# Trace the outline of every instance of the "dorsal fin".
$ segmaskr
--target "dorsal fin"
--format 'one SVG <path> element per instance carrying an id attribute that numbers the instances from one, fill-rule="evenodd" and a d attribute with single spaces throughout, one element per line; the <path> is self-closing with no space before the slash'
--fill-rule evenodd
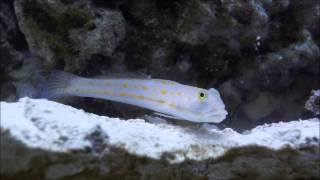
<path id="1" fill-rule="evenodd" d="M 146 74 L 142 72 L 118 72 L 116 73 L 110 73 L 103 75 L 94 76 L 94 78 L 103 79 L 123 79 L 121 78 L 130 79 L 151 79 L 151 76 Z"/>
<path id="2" fill-rule="evenodd" d="M 152 79 L 152 80 L 164 83 L 165 84 L 177 84 L 177 82 L 171 80 L 159 79 Z"/>

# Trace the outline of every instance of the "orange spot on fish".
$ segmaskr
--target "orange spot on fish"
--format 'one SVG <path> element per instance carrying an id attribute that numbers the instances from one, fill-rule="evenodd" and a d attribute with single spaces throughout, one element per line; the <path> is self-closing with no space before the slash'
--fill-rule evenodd
<path id="1" fill-rule="evenodd" d="M 167 91 L 166 90 L 162 90 L 161 92 L 163 95 L 167 94 Z"/>
<path id="2" fill-rule="evenodd" d="M 146 90 L 144 91 L 148 90 L 148 87 L 146 86 L 141 87 L 144 89 L 142 90 Z"/>
<path id="3" fill-rule="evenodd" d="M 163 100 L 157 100 L 157 102 L 164 104 L 166 102 Z"/>
<path id="4" fill-rule="evenodd" d="M 128 96 L 126 93 L 120 93 L 119 96 L 123 97 Z"/>

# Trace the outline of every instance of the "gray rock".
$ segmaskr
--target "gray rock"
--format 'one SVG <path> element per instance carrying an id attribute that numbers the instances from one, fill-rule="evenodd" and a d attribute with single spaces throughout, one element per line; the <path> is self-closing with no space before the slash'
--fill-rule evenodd
<path id="1" fill-rule="evenodd" d="M 90 26 L 95 26 L 94 30 L 78 29 L 70 29 L 69 36 L 72 42 L 74 48 L 79 51 L 79 56 L 87 59 L 91 55 L 96 54 L 100 54 L 104 56 L 112 56 L 113 52 L 125 35 L 125 22 L 121 12 L 113 10 L 97 9 L 96 8 L 95 13 L 96 17 Z"/>
<path id="2" fill-rule="evenodd" d="M 229 163 L 218 163 L 220 164 L 210 166 L 208 170 L 209 170 L 208 179 L 213 180 L 224 180 L 231 179 L 233 178 L 231 170 L 231 167 Z"/>
<path id="3" fill-rule="evenodd" d="M 171 164 L 164 159 L 156 160 L 132 155 L 121 149 L 113 147 L 108 147 L 109 151 L 98 155 L 89 151 L 72 151 L 60 153 L 31 148 L 26 146 L 12 137 L 8 131 L 1 129 L 1 144 L 0 159 L 2 166 L 0 170 L 0 174 L 3 179 L 19 179 L 26 177 L 36 179 L 59 179 L 63 178 L 72 179 L 111 179 L 115 178 L 128 179 L 209 179 L 218 180 L 243 178 L 272 179 L 296 179 L 300 178 L 309 179 L 313 178 L 318 180 L 320 170 L 318 164 L 320 159 L 318 146 L 307 146 L 296 150 L 287 148 L 277 151 L 262 147 L 254 146 L 240 147 L 232 149 L 222 156 L 216 159 L 211 159 L 200 161 L 187 160 L 178 164 Z"/>
<path id="4" fill-rule="evenodd" d="M 184 11 L 182 13 L 181 17 L 178 21 L 178 39 L 183 42 L 195 46 L 193 45 L 215 44 L 214 40 L 222 38 L 230 48 L 234 48 L 236 50 L 254 43 L 257 36 L 263 39 L 265 38 L 268 32 L 269 24 L 268 26 L 269 17 L 263 5 L 258 1 L 239 2 L 237 1 L 224 1 L 220 3 L 217 3 L 205 1 L 190 0 L 185 3 Z"/>
<path id="5" fill-rule="evenodd" d="M 281 103 L 282 102 L 279 103 L 280 100 L 278 100 L 273 96 L 272 95 L 265 92 L 260 92 L 262 93 L 259 93 L 258 97 L 256 97 L 251 101 L 244 105 L 243 109 L 247 116 L 251 119 L 259 119 L 265 117 L 269 115 L 277 109 L 282 107 L 279 107 Z"/>
<path id="6" fill-rule="evenodd" d="M 305 109 L 309 110 L 310 111 L 315 115 L 319 115 L 320 113 L 320 90 L 313 90 L 312 89 L 311 94 L 309 98 L 306 102 L 305 105 Z"/>
<path id="7" fill-rule="evenodd" d="M 206 44 L 212 34 L 213 28 L 213 24 L 216 19 L 216 7 L 213 3 L 193 0 L 186 2 L 181 17 L 178 21 L 177 30 L 178 28 L 178 38 L 181 42 L 193 45 L 201 45 Z"/>
<path id="8" fill-rule="evenodd" d="M 231 112 L 237 110 L 239 118 L 235 114 L 232 119 L 250 119 L 250 121 L 270 122 L 273 116 L 280 120 L 287 120 L 301 117 L 303 113 L 303 104 L 299 101 L 305 101 L 309 88 L 317 87 L 320 71 L 318 67 L 320 63 L 319 59 L 320 55 L 319 47 L 314 42 L 308 30 L 304 29 L 301 33 L 303 40 L 293 43 L 286 47 L 261 55 L 261 59 L 257 65 L 257 69 L 246 68 L 245 66 L 241 76 L 223 83 L 220 87 L 221 92 L 227 106 Z"/>
<path id="9" fill-rule="evenodd" d="M 67 164 L 56 164 L 52 166 L 48 167 L 46 174 L 45 180 L 46 179 L 56 179 L 67 178 L 74 175 L 78 174 L 84 170 L 84 166 L 80 164 L 78 164 L 74 162 Z"/>
<path id="10" fill-rule="evenodd" d="M 22 34 L 19 29 L 14 13 L 13 8 L 11 7 L 9 2 L 1 1 L 0 4 L 0 57 L 1 59 L 0 63 L 1 91 L 0 89 L 1 95 L 1 100 L 12 101 L 16 100 L 17 98 L 14 85 L 11 80 L 16 80 L 16 78 L 11 76 L 10 73 L 20 68 L 23 64 L 23 60 L 24 54 L 20 51 L 26 50 L 27 45 Z"/>
<path id="11" fill-rule="evenodd" d="M 0 150 L 2 168 L 0 169 L 0 173 L 1 175 L 10 176 L 14 175 L 18 173 L 25 172 L 29 171 L 33 164 L 32 160 L 40 155 L 38 151 L 33 151 L 29 152 L 24 150 L 23 146 L 20 142 L 13 140 L 11 136 L 10 138 L 9 132 L 7 132 L 1 129 L 1 152 Z"/>
<path id="12" fill-rule="evenodd" d="M 31 1 L 17 0 L 14 4 L 16 16 L 17 16 L 20 28 L 25 35 L 31 52 L 45 59 L 43 63 L 46 67 L 53 67 L 64 61 L 66 65 L 65 69 L 72 71 L 79 70 L 85 68 L 87 61 L 91 55 L 98 54 L 107 56 L 111 56 L 114 50 L 125 35 L 125 23 L 121 13 L 117 11 L 100 8 L 96 8 L 88 1 L 84 0 L 71 3 L 65 3 L 62 1 L 43 1 L 35 0 Z"/>

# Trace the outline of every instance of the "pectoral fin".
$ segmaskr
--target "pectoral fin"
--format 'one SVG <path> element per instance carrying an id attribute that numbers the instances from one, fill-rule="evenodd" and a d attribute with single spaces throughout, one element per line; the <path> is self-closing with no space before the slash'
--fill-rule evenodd
<path id="1" fill-rule="evenodd" d="M 180 119 L 180 118 L 173 116 L 167 115 L 162 113 L 156 112 L 152 113 L 155 114 L 159 116 L 173 119 Z"/>

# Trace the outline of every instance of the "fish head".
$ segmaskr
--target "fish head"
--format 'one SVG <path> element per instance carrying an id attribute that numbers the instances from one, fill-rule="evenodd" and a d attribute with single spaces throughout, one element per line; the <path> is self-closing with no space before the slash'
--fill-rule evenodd
<path id="1" fill-rule="evenodd" d="M 190 112 L 186 118 L 190 120 L 190 121 L 199 122 L 206 122 L 219 123 L 225 119 L 228 113 L 227 113 L 226 109 L 219 92 L 216 89 L 212 88 L 208 90 L 199 88 L 197 88 L 193 98 L 192 99 L 189 104 Z"/>

